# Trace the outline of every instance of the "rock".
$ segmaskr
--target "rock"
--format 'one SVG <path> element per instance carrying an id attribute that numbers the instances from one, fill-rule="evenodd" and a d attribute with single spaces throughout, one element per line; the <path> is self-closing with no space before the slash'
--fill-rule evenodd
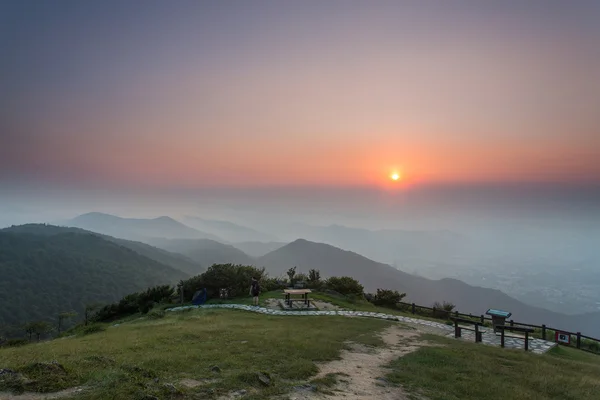
<path id="1" fill-rule="evenodd" d="M 271 380 L 267 373 L 258 373 L 257 376 L 260 383 L 265 386 L 269 386 L 271 384 Z"/>
<path id="2" fill-rule="evenodd" d="M 16 371 L 6 368 L 0 368 L 0 376 L 5 375 L 16 375 L 17 373 Z"/>
<path id="3" fill-rule="evenodd" d="M 173 384 L 169 383 L 165 383 L 164 385 L 163 383 L 163 387 L 169 391 L 169 392 L 174 393 L 179 393 L 179 391 Z"/>
<path id="4" fill-rule="evenodd" d="M 307 384 L 303 385 L 295 386 L 293 389 L 298 392 L 313 392 L 317 390 L 317 386 L 315 385 L 310 384 Z"/>
<path id="5" fill-rule="evenodd" d="M 210 369 L 212 372 L 219 373 L 221 372 L 221 368 L 219 366 L 215 365 L 215 366 L 210 367 Z"/>
<path id="6" fill-rule="evenodd" d="M 247 391 L 243 389 L 236 391 L 232 393 L 232 396 L 236 397 L 240 397 L 245 395 L 246 393 L 247 395 Z"/>

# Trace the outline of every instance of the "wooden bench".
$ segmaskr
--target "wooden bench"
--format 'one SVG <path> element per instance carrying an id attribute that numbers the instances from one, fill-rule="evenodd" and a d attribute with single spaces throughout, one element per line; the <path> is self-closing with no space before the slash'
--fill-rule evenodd
<path id="1" fill-rule="evenodd" d="M 498 325 L 497 327 L 501 332 L 501 347 L 505 347 L 505 332 L 506 330 L 514 332 L 520 332 L 525 333 L 524 343 L 524 347 L 525 351 L 528 351 L 529 345 L 529 334 L 534 332 L 533 328 L 505 325 Z M 516 336 L 507 336 L 514 338 L 523 339 L 522 337 Z"/>
<path id="2" fill-rule="evenodd" d="M 480 322 L 471 320 L 472 319 L 467 319 L 456 317 L 449 318 L 454 322 L 455 332 L 455 338 L 460 338 L 463 330 L 467 330 L 475 332 L 475 342 L 477 343 L 482 341 L 482 333 L 484 332 L 479 329 L 484 325 Z M 463 327 L 458 325 L 459 323 L 464 324 L 469 324 L 474 326 L 474 328 Z"/>

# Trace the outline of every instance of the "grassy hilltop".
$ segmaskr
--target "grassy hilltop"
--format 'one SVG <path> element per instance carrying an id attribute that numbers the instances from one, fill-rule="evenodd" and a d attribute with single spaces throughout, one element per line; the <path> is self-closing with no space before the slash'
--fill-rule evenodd
<path id="1" fill-rule="evenodd" d="M 234 310 L 203 309 L 164 313 L 157 309 L 144 316 L 136 315 L 125 320 L 78 329 L 69 337 L 22 347 L 0 349 L 0 367 L 18 371 L 31 380 L 19 383 L 0 378 L 0 391 L 52 392 L 72 388 L 81 388 L 75 399 L 177 399 L 232 398 L 263 399 L 296 392 L 301 385 L 312 384 L 311 396 L 336 396 L 339 382 L 352 380 L 352 376 L 330 374 L 314 380 L 321 366 L 339 358 L 341 353 L 357 344 L 367 353 L 387 346 L 378 334 L 393 324 L 409 331 L 415 329 L 391 321 L 335 316 L 301 317 L 269 316 Z M 520 399 L 596 399 L 600 384 L 600 358 L 576 350 L 557 348 L 543 356 L 458 341 L 431 334 L 422 334 L 415 343 L 398 341 L 397 347 L 414 345 L 417 341 L 426 345 L 385 365 L 380 384 L 390 386 L 401 385 L 408 394 L 433 399 L 493 399 L 497 393 Z M 48 367 L 52 361 L 56 361 L 65 369 Z M 268 378 L 267 385 L 258 378 Z"/>

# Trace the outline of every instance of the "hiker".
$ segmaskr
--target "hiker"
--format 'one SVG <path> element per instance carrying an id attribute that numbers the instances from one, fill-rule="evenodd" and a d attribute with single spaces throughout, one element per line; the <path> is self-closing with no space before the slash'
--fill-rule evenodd
<path id="1" fill-rule="evenodd" d="M 259 305 L 259 301 L 260 287 L 258 280 L 254 277 L 253 276 L 250 291 L 250 295 L 253 296 L 253 303 L 254 307 Z"/>

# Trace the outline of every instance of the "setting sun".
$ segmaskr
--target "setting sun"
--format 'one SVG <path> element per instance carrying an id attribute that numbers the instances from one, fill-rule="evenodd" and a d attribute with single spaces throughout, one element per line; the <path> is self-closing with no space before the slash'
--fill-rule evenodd
<path id="1" fill-rule="evenodd" d="M 397 173 L 392 173 L 392 175 L 390 176 L 392 180 L 397 181 L 400 179 L 400 175 Z"/>

